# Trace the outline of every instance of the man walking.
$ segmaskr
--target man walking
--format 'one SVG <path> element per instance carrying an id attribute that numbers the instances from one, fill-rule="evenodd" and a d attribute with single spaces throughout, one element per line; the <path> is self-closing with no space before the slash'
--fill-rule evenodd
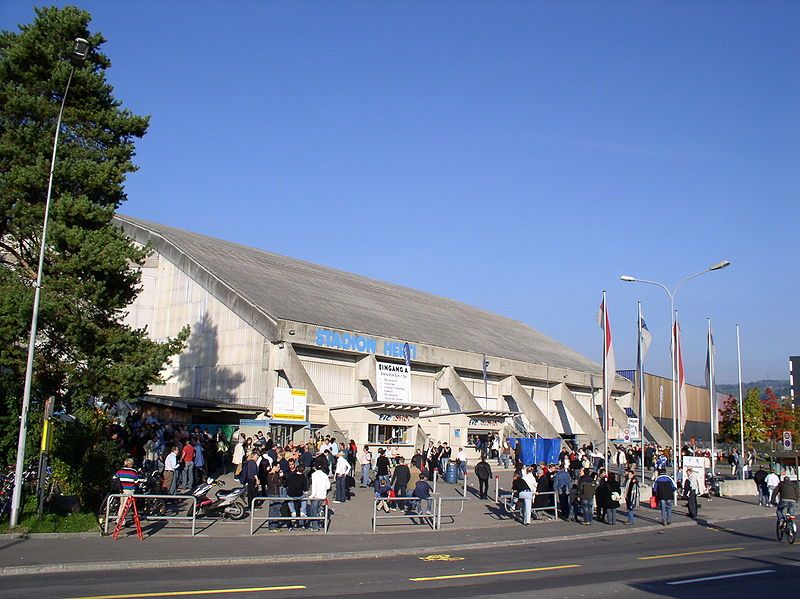
<path id="1" fill-rule="evenodd" d="M 320 508 L 323 502 L 327 498 L 327 493 L 330 488 L 330 482 L 328 477 L 322 469 L 313 468 L 311 479 L 311 490 L 308 499 L 308 517 L 320 517 Z M 318 520 L 310 521 L 312 531 L 317 532 L 320 530 L 320 524 Z"/>
<path id="2" fill-rule="evenodd" d="M 479 498 L 484 500 L 488 499 L 488 488 L 489 480 L 492 476 L 491 467 L 486 460 L 485 454 L 481 454 L 480 462 L 475 467 L 474 471 L 479 483 Z"/>
<path id="3" fill-rule="evenodd" d="M 597 488 L 596 475 L 593 471 L 591 474 L 586 475 L 579 480 L 578 487 L 578 497 L 580 501 L 583 520 L 582 525 L 592 525 L 592 517 L 594 498 Z"/>
<path id="4" fill-rule="evenodd" d="M 176 491 L 178 479 L 177 475 L 178 461 L 178 448 L 174 445 L 170 447 L 169 453 L 165 459 L 164 478 L 162 484 L 162 488 L 166 490 L 170 495 L 174 495 Z"/>

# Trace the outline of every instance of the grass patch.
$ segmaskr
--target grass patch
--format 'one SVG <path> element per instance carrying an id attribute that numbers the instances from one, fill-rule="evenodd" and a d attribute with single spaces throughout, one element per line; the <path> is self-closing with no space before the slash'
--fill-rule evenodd
<path id="1" fill-rule="evenodd" d="M 41 519 L 37 516 L 36 497 L 31 497 L 25 502 L 19 526 L 11 529 L 7 520 L 0 523 L 0 535 L 12 532 L 19 533 L 69 533 L 93 531 L 98 531 L 98 525 L 97 514 L 85 512 L 63 516 L 51 513 L 45 513 Z"/>

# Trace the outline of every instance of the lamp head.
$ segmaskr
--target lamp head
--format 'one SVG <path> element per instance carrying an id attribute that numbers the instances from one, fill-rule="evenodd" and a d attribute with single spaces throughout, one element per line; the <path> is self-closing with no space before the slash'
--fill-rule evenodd
<path id="1" fill-rule="evenodd" d="M 69 57 L 70 62 L 76 67 L 82 66 L 86 59 L 90 48 L 90 46 L 87 40 L 83 38 L 75 38 L 73 49 Z"/>
<path id="2" fill-rule="evenodd" d="M 632 276 L 626 275 L 622 275 L 619 279 L 625 282 L 635 282 L 636 280 L 636 278 Z"/>
<path id="3" fill-rule="evenodd" d="M 730 261 L 724 260 L 714 265 L 709 268 L 710 272 L 711 271 L 719 270 L 727 267 L 731 264 Z"/>

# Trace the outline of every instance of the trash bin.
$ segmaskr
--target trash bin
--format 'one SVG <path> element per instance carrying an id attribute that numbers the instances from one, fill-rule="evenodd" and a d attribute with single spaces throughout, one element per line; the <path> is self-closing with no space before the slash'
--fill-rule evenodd
<path id="1" fill-rule="evenodd" d="M 457 481 L 457 465 L 453 462 L 449 462 L 446 469 L 445 478 L 447 483 L 455 484 Z"/>

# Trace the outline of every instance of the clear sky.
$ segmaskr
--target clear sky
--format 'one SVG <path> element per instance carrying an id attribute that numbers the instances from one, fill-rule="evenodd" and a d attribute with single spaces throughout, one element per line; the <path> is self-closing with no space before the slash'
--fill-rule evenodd
<path id="1" fill-rule="evenodd" d="M 800 188 L 800 2 L 486 2 L 188 2 L 81 2 L 108 41 L 103 50 L 113 61 L 108 76 L 124 106 L 152 117 L 148 135 L 137 145 L 138 172 L 129 177 L 124 213 L 450 297 L 527 323 L 599 362 L 602 358 L 602 337 L 595 320 L 603 289 L 607 289 L 618 368 L 635 368 L 635 302 L 640 299 L 654 339 L 646 369 L 669 376 L 669 306 L 666 294 L 655 287 L 619 282 L 619 274 L 630 274 L 672 285 L 724 258 L 733 266 L 691 281 L 677 294 L 689 383 L 703 384 L 706 317 L 714 320 L 719 382 L 737 381 L 735 323 L 741 324 L 744 379 L 788 378 L 787 356 L 800 353 L 798 317 Z M 32 3 L 6 0 L 0 5 L 0 25 L 5 30 L 33 19 Z"/>

